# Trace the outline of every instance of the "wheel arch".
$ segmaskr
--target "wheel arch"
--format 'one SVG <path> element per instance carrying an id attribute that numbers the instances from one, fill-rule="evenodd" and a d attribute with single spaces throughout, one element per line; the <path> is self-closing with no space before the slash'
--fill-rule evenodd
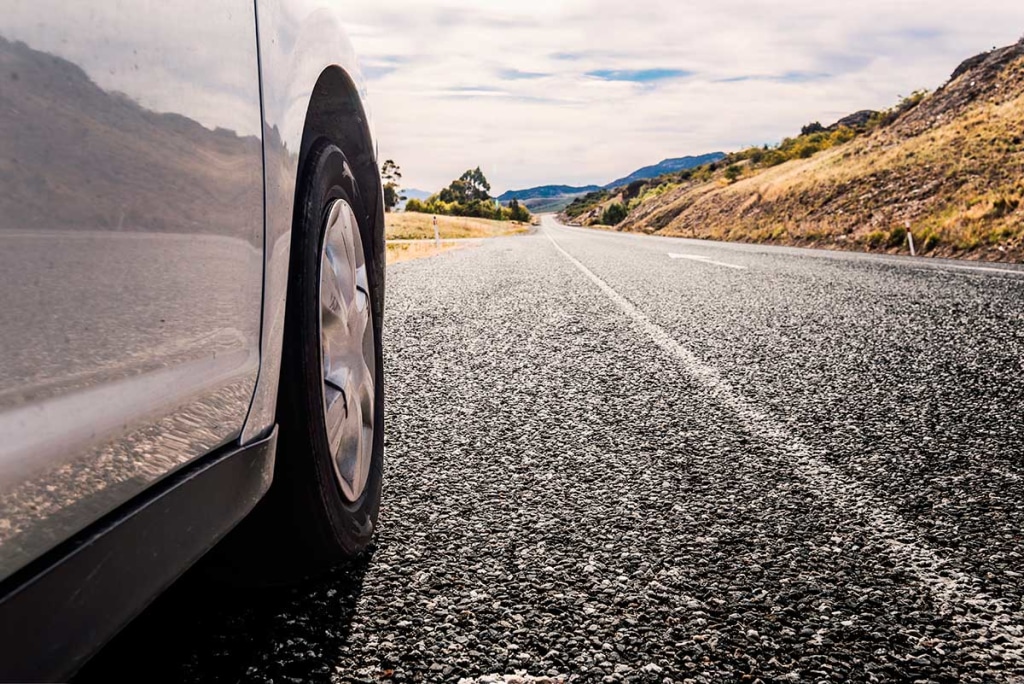
<path id="1" fill-rule="evenodd" d="M 291 238 L 298 181 L 310 146 L 322 136 L 339 146 L 349 160 L 363 200 L 368 235 L 364 235 L 364 243 L 369 245 L 377 265 L 375 316 L 382 321 L 384 284 L 384 208 L 376 145 L 363 77 L 338 11 L 324 0 L 256 0 L 261 90 L 263 110 L 265 203 L 265 271 L 260 373 L 240 442 L 246 444 L 267 433 L 273 427 L 279 383 Z"/>
<path id="2" fill-rule="evenodd" d="M 298 170 L 302 169 L 311 146 L 320 137 L 326 138 L 342 149 L 351 165 L 365 203 L 369 221 L 374 224 L 378 223 L 377 213 L 383 214 L 382 199 L 382 188 L 372 134 L 354 81 L 344 69 L 336 64 L 322 70 L 311 95 L 304 125 L 299 157 Z"/>

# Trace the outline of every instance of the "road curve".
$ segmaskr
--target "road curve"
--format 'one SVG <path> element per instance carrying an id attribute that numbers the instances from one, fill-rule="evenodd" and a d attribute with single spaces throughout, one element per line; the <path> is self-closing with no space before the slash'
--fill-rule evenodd
<path id="1" fill-rule="evenodd" d="M 562 227 L 546 216 L 539 231 L 390 267 L 385 341 L 388 385 L 386 489 L 378 541 L 372 556 L 324 581 L 273 594 L 227 594 L 187 579 L 83 672 L 83 679 L 145 673 L 176 681 L 454 681 L 515 673 L 575 681 L 1024 681 L 1024 381 L 1024 270 L 1017 267 L 660 238 Z"/>

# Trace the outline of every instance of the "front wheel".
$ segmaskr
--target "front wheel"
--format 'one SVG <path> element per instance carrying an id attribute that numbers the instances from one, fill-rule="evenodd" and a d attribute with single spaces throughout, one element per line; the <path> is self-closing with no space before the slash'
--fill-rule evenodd
<path id="1" fill-rule="evenodd" d="M 278 409 L 279 439 L 273 485 L 238 535 L 244 538 L 248 552 L 257 552 L 256 567 L 246 571 L 276 583 L 316 575 L 362 552 L 370 544 L 379 514 L 383 461 L 383 382 L 381 324 L 373 312 L 379 311 L 379 254 L 374 254 L 371 221 L 365 212 L 358 185 L 341 149 L 325 141 L 312 147 L 302 177 L 294 221 Z"/>

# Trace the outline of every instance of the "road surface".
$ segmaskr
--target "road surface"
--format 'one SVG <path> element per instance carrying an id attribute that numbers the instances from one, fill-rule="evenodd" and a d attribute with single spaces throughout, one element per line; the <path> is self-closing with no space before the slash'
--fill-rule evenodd
<path id="1" fill-rule="evenodd" d="M 227 594 L 189 578 L 162 600 L 84 674 L 96 678 L 127 673 L 178 681 L 446 681 L 516 673 L 578 681 L 1024 681 L 1024 272 L 1021 268 L 646 237 L 561 227 L 547 217 L 536 234 L 502 239 L 389 269 L 386 351 L 388 389 L 386 485 L 378 542 L 370 558 L 315 584 L 280 592 Z"/>

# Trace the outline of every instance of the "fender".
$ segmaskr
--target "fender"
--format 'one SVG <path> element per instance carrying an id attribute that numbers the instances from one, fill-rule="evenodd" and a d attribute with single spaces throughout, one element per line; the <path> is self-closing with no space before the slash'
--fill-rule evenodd
<path id="1" fill-rule="evenodd" d="M 342 15 L 324 0 L 255 0 L 259 51 L 264 146 L 265 214 L 265 266 L 260 371 L 250 411 L 240 440 L 244 446 L 271 431 L 275 417 L 284 329 L 285 306 L 296 183 L 311 126 L 340 145 L 354 166 L 353 171 L 364 194 L 375 236 L 371 243 L 375 253 L 383 253 L 383 200 L 377 161 L 377 150 L 367 106 L 365 83 L 352 46 L 342 26 Z M 378 282 L 383 293 L 383 267 Z M 381 314 L 383 296 L 375 306 Z"/>

